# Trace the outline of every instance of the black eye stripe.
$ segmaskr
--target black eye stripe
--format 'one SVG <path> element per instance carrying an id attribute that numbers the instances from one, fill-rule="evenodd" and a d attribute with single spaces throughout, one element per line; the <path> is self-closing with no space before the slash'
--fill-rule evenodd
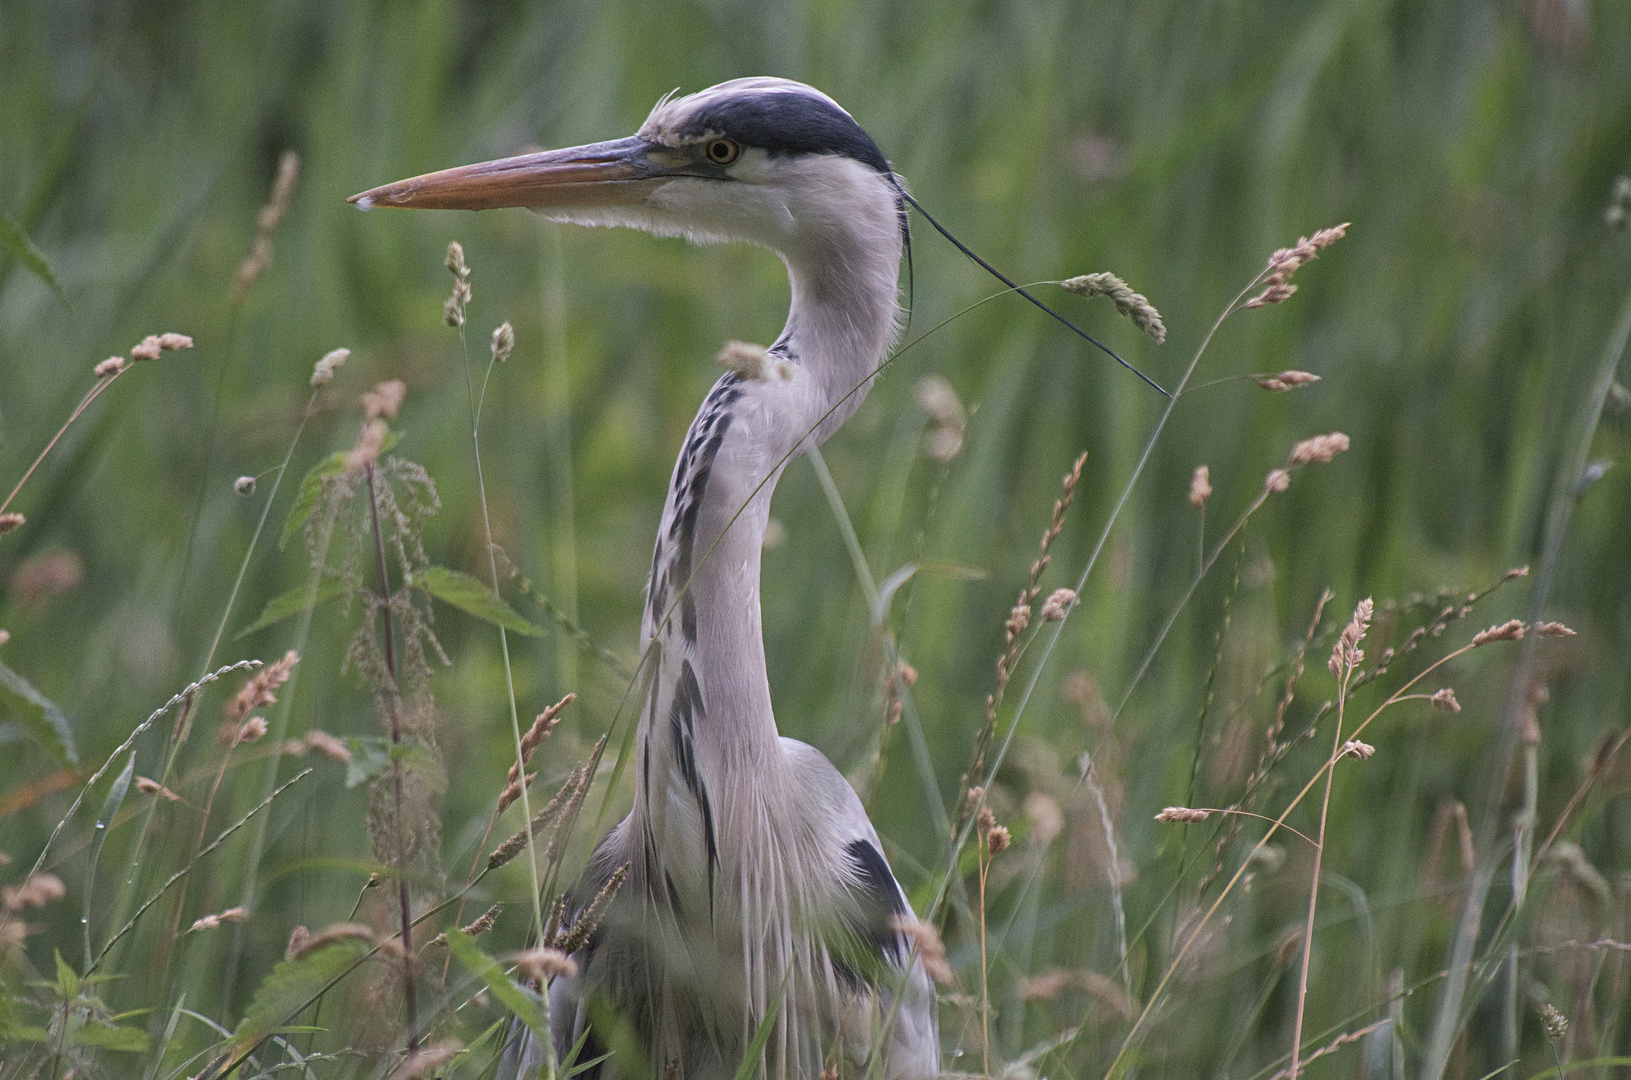
<path id="1" fill-rule="evenodd" d="M 844 155 L 887 175 L 888 163 L 874 141 L 852 118 L 825 101 L 800 94 L 785 92 L 771 92 L 716 101 L 697 110 L 680 127 L 677 134 L 691 137 L 715 132 L 738 144 L 762 149 L 774 155 L 789 153 L 823 153 Z M 704 147 L 709 160 L 719 163 Z"/>

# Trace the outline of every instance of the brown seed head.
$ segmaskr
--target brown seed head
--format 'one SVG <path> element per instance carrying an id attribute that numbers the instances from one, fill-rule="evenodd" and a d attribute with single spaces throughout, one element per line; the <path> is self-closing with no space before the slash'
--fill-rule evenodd
<path id="1" fill-rule="evenodd" d="M 1285 469 L 1281 468 L 1272 470 L 1265 475 L 1264 487 L 1267 492 L 1274 493 L 1284 492 L 1288 489 L 1290 480 L 1289 472 Z"/>
<path id="2" fill-rule="evenodd" d="M 891 928 L 905 935 L 916 948 L 926 973 L 939 985 L 951 985 L 955 980 L 955 974 L 946 957 L 945 949 L 937 928 L 931 923 L 908 914 L 891 917 L 889 923 Z"/>
<path id="3" fill-rule="evenodd" d="M 4 908 L 9 911 L 27 908 L 40 908 L 64 898 L 66 894 L 65 886 L 59 877 L 50 873 L 40 873 L 30 877 L 19 886 L 7 886 L 0 892 Z"/>
<path id="4" fill-rule="evenodd" d="M 315 363 L 310 381 L 310 385 L 315 388 L 325 385 L 333 381 L 337 369 L 343 365 L 351 354 L 351 350 L 347 348 L 337 348 L 327 353 Z"/>
<path id="5" fill-rule="evenodd" d="M 181 801 L 181 797 L 151 778 L 138 776 L 135 781 L 139 792 L 144 794 L 161 796 L 168 801 L 175 802 Z"/>
<path id="6" fill-rule="evenodd" d="M 575 960 L 559 950 L 545 947 L 537 947 L 514 955 L 512 959 L 515 965 L 517 975 L 527 982 L 545 982 L 557 976 L 573 977 L 577 974 L 578 966 Z"/>
<path id="7" fill-rule="evenodd" d="M 1023 633 L 1028 626 L 1032 612 L 1029 604 L 1021 602 L 1011 609 L 1010 616 L 1005 625 L 1007 640 L 1011 642 Z"/>
<path id="8" fill-rule="evenodd" d="M 1154 816 L 1155 821 L 1165 823 L 1198 823 L 1206 821 L 1210 815 L 1208 810 L 1184 807 L 1168 806 Z"/>
<path id="9" fill-rule="evenodd" d="M 1376 750 L 1374 746 L 1359 740 L 1346 740 L 1339 753 L 1338 757 L 1349 757 L 1359 760 L 1365 760 L 1372 756 Z"/>
<path id="10" fill-rule="evenodd" d="M 1525 628 L 1521 620 L 1513 619 L 1505 623 L 1491 627 L 1475 635 L 1472 642 L 1472 646 L 1481 646 L 1495 641 L 1508 640 L 1519 640 L 1524 636 Z"/>
<path id="11" fill-rule="evenodd" d="M 716 358 L 719 365 L 749 380 L 761 381 L 768 380 L 785 381 L 791 378 L 792 370 L 786 359 L 756 344 L 731 339 L 725 345 Z"/>
<path id="12" fill-rule="evenodd" d="M 1298 443 L 1294 448 L 1290 457 L 1290 466 L 1298 466 L 1310 463 L 1328 463 L 1338 454 L 1347 451 L 1350 445 L 1349 437 L 1345 434 L 1337 432 L 1308 439 Z"/>
<path id="13" fill-rule="evenodd" d="M 79 555 L 69 549 L 53 548 L 29 556 L 13 572 L 10 585 L 12 595 L 27 606 L 78 587 L 84 579 L 84 564 Z M 21 524 L 21 515 L 17 515 L 17 524 Z"/>
<path id="14" fill-rule="evenodd" d="M 1012 840 L 1010 832 L 1004 825 L 994 825 L 986 832 L 986 841 L 991 854 L 995 855 L 1007 849 L 1011 844 Z"/>
<path id="15" fill-rule="evenodd" d="M 277 702 L 273 691 L 289 680 L 293 666 L 299 661 L 299 654 L 290 649 L 283 658 L 256 671 L 246 682 L 232 701 L 227 704 L 223 714 L 226 720 L 237 723 L 252 712 Z"/>
<path id="16" fill-rule="evenodd" d="M 1552 1003 L 1548 1003 L 1543 1006 L 1541 1014 L 1544 1028 L 1548 1037 L 1555 1041 L 1560 1041 L 1567 1036 L 1569 1024 L 1567 1019 Z"/>
<path id="17" fill-rule="evenodd" d="M 500 364 L 506 362 L 513 350 L 515 343 L 515 335 L 513 327 L 509 321 L 505 321 L 493 331 L 491 346 L 491 354 L 494 361 Z"/>
<path id="18" fill-rule="evenodd" d="M 0 515 L 0 535 L 15 530 L 26 522 L 26 518 L 23 514 L 16 512 L 8 512 Z"/>
<path id="19" fill-rule="evenodd" d="M 93 370 L 95 377 L 99 379 L 118 374 L 124 370 L 127 365 L 124 356 L 111 356 L 97 364 Z"/>
<path id="20" fill-rule="evenodd" d="M 1052 592 L 1044 603 L 1041 614 L 1044 621 L 1049 622 L 1062 621 L 1076 601 L 1077 595 L 1074 590 L 1067 588 L 1058 588 Z"/>
<path id="21" fill-rule="evenodd" d="M 385 440 L 389 431 L 388 426 L 382 418 L 365 422 L 357 442 L 349 453 L 346 460 L 346 471 L 354 476 L 376 462 L 383 451 Z"/>
<path id="22" fill-rule="evenodd" d="M 306 733 L 305 742 L 308 748 L 324 755 L 332 760 L 344 763 L 350 761 L 352 756 L 351 751 L 341 739 L 325 731 L 315 729 Z"/>
<path id="23" fill-rule="evenodd" d="M 238 477 L 234 484 L 234 489 L 237 494 L 241 496 L 247 496 L 251 495 L 255 492 L 257 485 L 256 477 L 248 475 Z"/>
<path id="24" fill-rule="evenodd" d="M 1575 631 L 1560 622 L 1549 621 L 1535 624 L 1532 628 L 1542 637 L 1562 637 L 1575 636 Z"/>
<path id="25" fill-rule="evenodd" d="M 1287 370 L 1273 375 L 1263 376 L 1254 376 L 1254 380 L 1264 389 L 1273 392 L 1283 392 L 1299 386 L 1319 381 L 1319 376 L 1301 370 Z"/>
<path id="26" fill-rule="evenodd" d="M 248 909 L 240 906 L 227 909 L 219 913 L 206 915 L 196 920 L 190 927 L 188 932 L 200 930 L 218 928 L 223 922 L 239 922 L 247 920 L 249 914 Z"/>
<path id="27" fill-rule="evenodd" d="M 1213 493 L 1209 478 L 1209 467 L 1203 464 L 1197 466 L 1192 475 L 1188 498 L 1189 503 L 1197 509 L 1202 509 Z"/>
<path id="28" fill-rule="evenodd" d="M 1278 283 L 1269 286 L 1258 295 L 1247 301 L 1246 308 L 1258 308 L 1282 302 L 1295 293 L 1297 286 L 1292 284 Z"/>
<path id="29" fill-rule="evenodd" d="M 1432 707 L 1440 711 L 1453 714 L 1462 710 L 1452 688 L 1445 687 L 1435 692 L 1429 699 Z"/>
<path id="30" fill-rule="evenodd" d="M 448 247 L 445 262 L 446 267 L 458 279 L 463 280 L 468 278 L 470 273 L 462 246 L 458 241 L 451 241 Z"/>
<path id="31" fill-rule="evenodd" d="M 350 940 L 375 943 L 377 939 L 372 929 L 367 924 L 345 922 L 332 925 L 315 936 L 308 931 L 302 936 L 303 927 L 297 927 L 291 937 L 288 949 L 288 959 L 298 960 L 322 948 L 340 941 Z"/>
<path id="32" fill-rule="evenodd" d="M 1137 328 L 1147 334 L 1158 343 L 1164 343 L 1166 331 L 1159 313 L 1146 297 L 1136 292 L 1115 274 L 1102 272 L 1074 277 L 1060 283 L 1068 291 L 1085 297 L 1104 296 L 1110 299 L 1122 315 L 1129 317 Z"/>
<path id="33" fill-rule="evenodd" d="M 237 745 L 256 741 L 265 736 L 268 728 L 265 718 L 258 715 L 249 717 L 239 728 L 232 744 Z"/>
<path id="34" fill-rule="evenodd" d="M 286 946 L 285 959 L 291 960 L 297 957 L 310 941 L 311 937 L 309 929 L 303 925 L 297 925 L 293 930 Z"/>
<path id="35" fill-rule="evenodd" d="M 491 929 L 504 908 L 504 904 L 500 902 L 495 904 L 473 922 L 462 928 L 462 933 L 475 937 L 485 933 Z"/>
<path id="36" fill-rule="evenodd" d="M 380 382 L 371 390 L 366 392 L 359 397 L 364 416 L 368 420 L 382 419 L 389 420 L 395 419 L 405 396 L 406 386 L 400 378 Z"/>

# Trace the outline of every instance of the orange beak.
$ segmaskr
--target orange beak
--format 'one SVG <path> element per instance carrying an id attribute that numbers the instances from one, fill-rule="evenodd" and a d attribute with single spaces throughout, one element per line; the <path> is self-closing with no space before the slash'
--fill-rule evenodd
<path id="1" fill-rule="evenodd" d="M 449 169 L 391 183 L 350 197 L 348 201 L 365 210 L 378 206 L 423 209 L 460 209 L 477 210 L 510 207 L 537 208 L 622 205 L 641 202 L 650 191 L 650 182 L 675 174 L 649 158 L 650 144 L 635 136 L 623 139 L 558 150 L 528 154 Z"/>

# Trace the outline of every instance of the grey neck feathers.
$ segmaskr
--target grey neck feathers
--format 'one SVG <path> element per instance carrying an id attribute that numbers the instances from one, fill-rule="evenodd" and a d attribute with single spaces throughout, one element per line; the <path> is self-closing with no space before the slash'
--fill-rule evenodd
<path id="1" fill-rule="evenodd" d="M 764 659 L 759 593 L 761 551 L 773 490 L 783 468 L 804 447 L 825 441 L 860 405 L 897 329 L 898 221 L 891 208 L 870 224 L 874 235 L 829 237 L 782 252 L 791 284 L 790 318 L 772 353 L 786 360 L 758 379 L 729 373 L 716 384 L 698 411 L 675 467 L 653 561 L 642 644 L 655 641 L 659 653 L 651 697 L 641 721 L 641 754 L 650 743 L 656 763 L 706 778 L 728 768 L 772 782 L 779 752 Z M 685 701 L 693 679 L 700 700 Z M 894 242 L 877 243 L 880 226 Z"/>

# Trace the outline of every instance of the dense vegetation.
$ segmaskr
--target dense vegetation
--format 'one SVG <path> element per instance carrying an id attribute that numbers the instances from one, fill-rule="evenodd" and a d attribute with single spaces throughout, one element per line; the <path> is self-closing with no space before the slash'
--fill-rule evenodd
<path id="1" fill-rule="evenodd" d="M 1162 385 L 1176 387 L 1217 319 L 1280 247 L 1349 221 L 1280 303 L 1234 311 L 1211 339 L 1163 427 L 1164 398 L 1018 298 L 1006 295 L 941 324 L 1001 287 L 915 220 L 907 342 L 859 413 L 823 450 L 842 507 L 803 461 L 781 483 L 762 596 L 771 678 L 781 729 L 826 751 L 867 800 L 898 877 L 943 937 L 955 978 L 941 989 L 946 1068 L 997 1075 L 1268 1077 L 1287 1066 L 1297 1030 L 1308 1074 L 1477 1078 L 1631 1060 L 1631 509 L 1631 403 L 1620 362 L 1631 320 L 1631 234 L 1608 221 L 1617 177 L 1631 172 L 1631 5 L 1583 0 L 1138 4 L 902 2 L 156 3 L 23 0 L 0 6 L 0 490 L 9 493 L 90 391 L 100 391 L 1 511 L 25 519 L 0 535 L 0 1076 L 191 1076 L 251 1051 L 243 1076 L 307 1057 L 310 1076 L 388 1075 L 413 1041 L 418 1074 L 482 1075 L 524 990 L 481 957 L 511 958 L 541 919 L 523 857 L 467 883 L 524 812 L 492 813 L 530 717 L 575 692 L 533 760 L 532 809 L 568 791 L 543 885 L 557 892 L 628 798 L 620 779 L 644 577 L 671 462 L 725 340 L 772 341 L 785 311 L 785 274 L 769 253 L 545 225 L 522 211 L 359 215 L 345 195 L 445 165 L 628 134 L 662 93 L 765 72 L 817 84 L 857 115 L 932 214 L 1019 282 L 1113 270 L 1161 309 L 1168 340 L 1157 346 L 1103 300 L 1037 289 Z M 1087 454 L 1026 619 L 1013 617 L 1066 472 Z M 444 322 L 448 241 L 462 241 L 472 293 L 462 333 Z M 951 840 L 972 783 L 996 769 L 984 798 L 1010 845 L 984 826 Z M 1376 604 L 1355 665 L 1326 664 L 1363 598 Z M 1354 730 L 1423 670 L 1458 651 L 1406 694 L 1453 688 L 1460 712 L 1406 699 Z M 500 901 L 509 906 L 475 941 L 431 941 Z M 374 517 L 383 505 L 390 608 L 381 620 Z M 285 666 L 235 671 L 149 715 L 203 675 L 244 659 Z M 1275 481 L 1298 442 L 1337 431 L 1313 461 Z M 1086 577 L 1068 620 L 1043 620 L 1043 601 Z M 1165 806 L 1250 810 L 1189 823 L 1153 820 Z M 193 341 L 143 362 L 132 347 L 165 332 Z M 515 352 L 489 370 L 489 334 L 508 320 Z M 411 892 L 413 965 L 403 962 L 397 904 Z M 1277 390 L 1248 378 L 1288 369 L 1320 380 Z M 339 347 L 351 358 L 315 388 L 313 363 Z M 1512 618 L 1529 632 L 1459 651 Z M 479 486 L 470 416 L 484 385 L 481 421 Z M 1192 505 L 1193 470 L 1205 464 L 1212 495 Z"/>

